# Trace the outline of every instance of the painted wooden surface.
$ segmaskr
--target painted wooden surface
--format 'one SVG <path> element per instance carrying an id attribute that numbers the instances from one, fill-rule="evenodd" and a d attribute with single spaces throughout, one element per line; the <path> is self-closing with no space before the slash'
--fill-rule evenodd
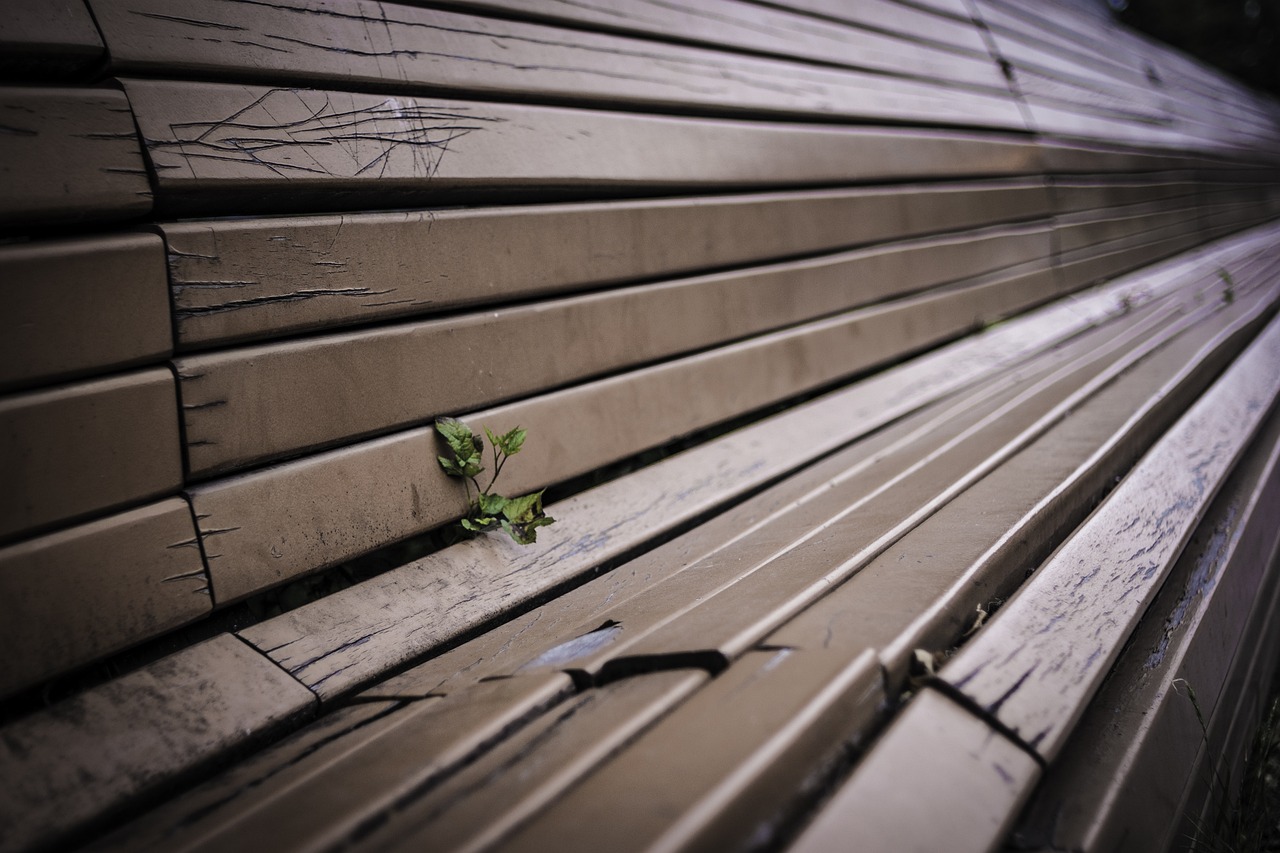
<path id="1" fill-rule="evenodd" d="M 1056 755 L 1073 724 L 1079 717 L 1212 498 L 1280 390 L 1280 324 L 1273 323 L 1160 441 L 1081 529 L 1042 566 L 989 630 L 980 633 L 942 673 L 943 678 L 1048 759 Z"/>
<path id="2" fill-rule="evenodd" d="M 1273 563 L 1278 534 L 1273 521 L 1280 509 L 1280 422 L 1273 416 L 1201 523 L 1099 694 L 1029 805 L 1016 832 L 1022 839 L 1047 847 L 1100 850 L 1123 844 L 1129 849 L 1163 850 L 1178 840 L 1174 830 L 1198 809 L 1184 794 L 1197 776 L 1197 757 L 1209 752 L 1195 714 L 1197 704 L 1206 721 L 1228 715 L 1226 706 L 1239 701 L 1224 690 L 1234 669 L 1245 667 L 1267 635 L 1245 642 L 1271 610 L 1279 576 Z M 1206 774 L 1223 753 L 1213 752 L 1202 767 Z M 1192 705 L 1188 687 L 1195 692 L 1196 705 Z"/>
<path id="3" fill-rule="evenodd" d="M 863 738 L 884 696 L 880 672 L 871 654 L 852 660 L 776 649 L 751 652 L 554 804 L 492 849 L 505 851 L 566 850 L 702 850 L 739 848 L 787 814 L 794 805 L 783 792 L 796 791 L 823 764 L 837 759 L 842 748 Z M 619 809 L 619 804 L 634 799 L 646 803 L 644 808 Z"/>
<path id="4" fill-rule="evenodd" d="M 0 622 L 0 640 L 10 658 L 0 674 L 0 694 L 7 694 L 200 618 L 211 610 L 208 580 L 198 546 L 189 505 L 182 499 L 170 499 L 0 549 L 0 596 L 6 603 L 6 618 Z"/>
<path id="5" fill-rule="evenodd" d="M 896 850 L 905 853 L 932 853 L 939 850 L 982 852 L 999 849 L 1020 805 L 1040 778 L 1040 768 L 1031 755 L 947 698 L 927 689 L 917 696 L 880 739 L 849 781 L 843 784 L 789 848 L 797 853 L 814 853 L 844 848 L 852 838 L 868 849 Z"/>
<path id="6" fill-rule="evenodd" d="M 348 209 L 375 200 L 383 206 L 453 198 L 465 191 L 641 189 L 649 195 L 677 188 L 807 185 L 895 179 L 983 177 L 1033 174 L 1040 168 L 1035 147 L 1025 138 L 995 134 L 671 118 L 622 113 L 289 88 L 126 79 L 125 86 L 156 173 L 162 209 L 182 213 Z"/>
<path id="7" fill-rule="evenodd" d="M 151 191 L 129 105 L 123 93 L 109 89 L 17 88 L 0 88 L 0 124 L 6 128 L 0 139 L 0 228 L 11 230 L 49 223 L 69 223 L 127 219 L 145 214 L 151 209 Z"/>
<path id="8" fill-rule="evenodd" d="M 281 0 L 268 4 L 236 0 L 93 0 L 117 73 L 239 78 L 294 86 L 303 83 L 353 90 L 390 88 L 408 93 L 463 92 L 482 100 L 552 101 L 721 115 L 743 114 L 984 126 L 1007 130 L 1027 130 L 1021 113 L 990 62 L 983 69 L 987 88 L 940 88 L 936 83 L 624 37 L 366 0 L 337 4 L 320 0 Z"/>
<path id="9" fill-rule="evenodd" d="M 101 511 L 177 492 L 182 482 L 175 382 L 169 369 L 155 368 L 0 397 L 0 452 L 8 487 L 0 492 L 0 540 Z"/>
<path id="10" fill-rule="evenodd" d="M 1050 231 L 1039 225 L 1018 229 L 991 229 L 725 273 L 615 289 L 606 292 L 324 337 L 182 357 L 174 360 L 181 385 L 189 477 L 200 478 L 273 458 L 428 421 L 443 414 L 465 412 L 602 375 L 917 292 L 939 284 L 1048 258 Z M 885 340 L 890 352 L 903 348 Z"/>
<path id="11" fill-rule="evenodd" d="M 10 0 L 0 21 L 0 73 L 7 78 L 62 78 L 84 76 L 104 55 L 103 45 L 97 28 L 83 0 Z"/>
<path id="12" fill-rule="evenodd" d="M 224 634 L 7 725 L 0 746 L 0 775 L 6 794 L 0 801 L 4 850 L 17 851 L 36 844 L 55 845 L 74 836 L 131 799 L 158 794 L 175 779 L 250 742 L 267 737 L 280 725 L 310 709 L 315 697 L 260 654 L 232 636 Z"/>
<path id="13" fill-rule="evenodd" d="M 816 402 L 632 474 L 624 481 L 598 487 L 552 509 L 559 521 L 534 548 L 521 552 L 516 573 L 509 567 L 515 548 L 495 539 L 465 543 L 386 574 L 379 579 L 246 630 L 242 634 L 323 695 L 333 697 L 369 681 L 381 670 L 412 658 L 550 586 L 581 573 L 651 537 L 896 418 L 1101 321 L 1120 308 L 1122 296 L 1136 306 L 1163 296 L 1219 265 L 1235 270 L 1236 259 L 1269 239 L 1264 231 L 1118 283 L 1093 295 L 1051 307 L 857 384 L 851 390 Z M 786 439 L 795 428 L 809 438 L 803 445 Z"/>
<path id="14" fill-rule="evenodd" d="M 36 242 L 0 248 L 0 304 L 7 319 L 4 336 L 0 336 L 0 389 L 5 391 L 158 361 L 172 352 L 172 334 L 162 240 L 155 235 L 139 234 Z"/>
<path id="15" fill-rule="evenodd" d="M 168 247 L 178 344 L 185 348 L 449 309 L 456 306 L 604 287 L 634 281 L 835 250 L 891 239 L 1040 218 L 1048 208 L 1048 190 L 1035 180 L 962 183 L 641 201 L 259 219 L 166 223 L 161 226 Z"/>

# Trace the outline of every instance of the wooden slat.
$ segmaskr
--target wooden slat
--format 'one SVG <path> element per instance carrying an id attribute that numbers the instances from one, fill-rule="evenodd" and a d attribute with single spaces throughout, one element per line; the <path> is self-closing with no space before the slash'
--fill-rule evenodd
<path id="1" fill-rule="evenodd" d="M 264 754 L 256 790 L 218 806 L 210 819 L 196 809 L 209 794 L 198 791 L 191 801 L 178 800 L 168 813 L 196 817 L 191 827 L 180 824 L 150 828 L 167 834 L 166 849 L 190 852 L 247 849 L 308 850 L 335 849 L 364 834 L 390 810 L 445 779 L 493 745 L 571 699 L 573 690 L 566 675 L 486 682 L 458 695 L 409 703 L 351 730 L 335 732 L 334 738 L 309 754 L 297 755 L 297 746 L 287 746 L 283 754 Z M 263 764 L 285 772 L 264 772 Z M 130 842 L 124 849 L 140 849 Z"/>
<path id="2" fill-rule="evenodd" d="M 800 11 L 820 17 L 897 34 L 903 37 L 928 43 L 935 43 L 983 56 L 989 56 L 981 34 L 971 21 L 969 13 L 960 0 L 935 0 L 910 4 L 897 3 L 892 0 L 872 0 L 851 4 L 833 0 L 769 0 L 768 5 Z"/>
<path id="3" fill-rule="evenodd" d="M 176 492 L 182 483 L 175 380 L 168 369 L 156 368 L 0 397 L 0 453 L 7 486 L 0 494 L 0 539 L 100 511 Z"/>
<path id="4" fill-rule="evenodd" d="M 168 245 L 179 346 L 190 347 L 434 311 L 469 304 L 538 295 L 845 248 L 866 243 L 1039 218 L 1048 210 L 1047 190 L 1039 181 L 983 182 L 650 201 L 245 220 L 167 223 L 160 226 Z"/>
<path id="5" fill-rule="evenodd" d="M 538 545 L 523 550 L 493 537 L 462 543 L 369 582 L 243 631 L 242 635 L 328 698 L 338 696 L 527 600 L 630 549 L 649 538 L 702 513 L 909 412 L 1106 319 L 1120 308 L 1123 293 L 1135 308 L 1223 265 L 1238 272 L 1237 259 L 1271 240 L 1271 229 L 1261 229 L 1185 259 L 1156 267 L 1088 296 L 1053 306 L 864 381 L 843 392 L 809 404 L 587 492 L 551 508 L 559 523 L 544 530 Z M 298 540 L 286 532 L 285 538 L 264 542 L 262 564 L 298 558 L 280 547 Z M 387 478 L 357 502 L 365 508 L 387 490 Z M 806 442 L 790 440 L 797 431 L 806 435 Z M 332 529 L 333 521 L 323 527 L 310 521 L 311 529 Z M 512 574 L 512 562 L 526 569 Z M 426 442 L 417 456 L 429 455 Z M 326 508 L 321 500 L 310 512 Z M 269 557 L 274 545 L 281 557 Z M 307 485 L 293 494 L 307 494 Z"/>
<path id="6" fill-rule="evenodd" d="M 1040 778 L 1040 767 L 1028 753 L 947 698 L 928 690 L 916 697 L 857 768 L 853 777 L 841 786 L 789 849 L 801 853 L 816 853 L 844 848 L 852 838 L 867 848 L 922 853 L 941 850 L 975 852 L 999 849 L 1020 805 Z"/>
<path id="7" fill-rule="evenodd" d="M 511 98 L 723 114 L 829 117 L 1027 129 L 1021 113 L 989 64 L 990 89 L 945 89 L 936 83 L 741 55 L 581 31 L 571 32 L 536 24 L 360 0 L 336 6 L 317 0 L 278 0 L 270 5 L 244 0 L 92 0 L 118 72 L 236 77 L 294 85 L 304 82 L 348 90 L 451 91 L 486 100 Z"/>
<path id="8" fill-rule="evenodd" d="M 844 749 L 864 738 L 884 698 L 881 674 L 872 654 L 853 659 L 784 650 L 753 651 L 552 806 L 539 812 L 528 824 L 495 845 L 494 850 L 737 850 L 787 816 L 806 781 L 826 764 L 838 759 Z M 645 807 L 620 809 L 617 804 L 635 799 Z M 423 844 L 427 837 L 417 835 L 411 841 Z"/>
<path id="9" fill-rule="evenodd" d="M 0 75 L 29 79 L 40 77 L 58 78 L 75 75 L 82 75 L 103 58 L 104 50 L 98 30 L 83 0 L 9 0 L 0 21 Z"/>
<path id="10" fill-rule="evenodd" d="M 1048 760 L 1055 756 L 1207 506 L 1280 390 L 1280 323 L 1274 322 L 1210 390 L 1169 431 L 1081 529 L 1033 577 L 988 629 L 984 630 L 941 673 L 947 682 L 992 714 Z"/>
<path id="11" fill-rule="evenodd" d="M 180 850 L 182 839 L 200 838 L 209 834 L 248 800 L 253 800 L 265 785 L 282 786 L 304 775 L 335 752 L 343 750 L 349 738 L 400 708 L 402 704 L 394 701 L 376 702 L 368 701 L 335 710 L 269 748 L 246 758 L 204 783 L 149 810 L 137 819 L 87 845 L 85 849 L 101 853 L 108 851 L 129 851 Z M 438 701 L 438 699 L 424 700 L 421 704 Z"/>
<path id="12" fill-rule="evenodd" d="M 313 706 L 314 696 L 254 649 L 225 634 L 7 725 L 0 743 L 0 777 L 6 793 L 0 800 L 5 850 L 22 850 L 37 844 L 54 847 L 93 827 L 96 821 L 133 800 L 156 795 L 183 775 L 261 737 Z"/>
<path id="13" fill-rule="evenodd" d="M 1192 174 L 1175 174 L 1166 176 L 1145 176 L 1151 180 L 1126 180 L 1121 176 L 1109 182 L 1077 177 L 1067 177 L 1055 179 L 1052 185 L 1053 208 L 1056 213 L 1063 214 L 1102 209 L 1154 201 L 1169 201 L 1196 195 L 1200 186 Z"/>
<path id="14" fill-rule="evenodd" d="M 1280 573 L 1272 563 L 1279 538 L 1273 521 L 1280 513 L 1280 419 L 1273 418 L 1213 504 L 1113 671 L 1021 819 L 1019 835 L 1059 849 L 1107 849 L 1123 842 L 1130 849 L 1164 850 L 1177 839 L 1172 832 L 1196 806 L 1187 803 L 1185 790 L 1193 785 L 1197 757 L 1208 752 L 1195 710 L 1209 721 L 1239 700 L 1225 691 L 1231 671 L 1245 667 L 1268 641 L 1245 643 L 1256 623 L 1264 622 L 1273 604 Z M 1194 689 L 1197 705 L 1192 704 L 1184 684 Z M 1220 753 L 1207 756 L 1213 765 Z"/>
<path id="15" fill-rule="evenodd" d="M 381 204 L 405 204 L 466 190 L 584 189 L 609 187 L 657 193 L 663 189 L 846 183 L 869 180 L 1032 174 L 1038 171 L 1037 149 L 1023 137 L 898 129 L 881 130 L 667 118 L 602 112 L 300 89 L 130 80 L 124 82 L 157 174 L 161 201 L 168 211 L 195 212 L 346 208 L 375 199 Z"/>
<path id="16" fill-rule="evenodd" d="M 0 340 L 0 391 L 137 365 L 165 357 L 172 351 L 172 334 L 162 240 L 154 235 L 139 234 L 32 243 L 0 249 L 0 302 L 6 319 L 5 334 Z"/>
<path id="17" fill-rule="evenodd" d="M 564 480 L 702 428 L 959 335 L 1026 304 L 1042 301 L 1052 291 L 1051 271 L 1043 268 L 1010 278 L 886 304 L 470 415 L 472 424 L 507 430 L 524 423 L 540 443 L 539 454 L 504 469 L 504 484 L 515 493 Z M 191 490 L 204 544 L 211 561 L 215 601 L 227 601 L 462 515 L 466 501 L 458 483 L 446 477 L 436 461 L 439 447 L 432 428 L 419 428 L 249 475 L 216 482 Z M 566 421 L 581 426 L 570 433 L 559 430 Z M 654 402 L 680 400 L 679 408 Z"/>
<path id="18" fill-rule="evenodd" d="M 809 320 L 1017 264 L 1042 261 L 1050 256 L 1049 230 L 1039 225 L 1018 229 L 1000 229 L 886 246 L 733 272 L 618 289 L 608 292 L 326 337 L 179 358 L 175 362 L 181 386 L 190 476 L 199 477 L 421 422 L 443 414 L 466 411 Z"/>
<path id="19" fill-rule="evenodd" d="M 144 215 L 151 208 L 151 191 L 128 101 L 122 92 L 103 89 L 68 89 L 0 88 L 0 226 L 10 230 L 48 223 L 116 220 Z"/>
<path id="20" fill-rule="evenodd" d="M 207 576 L 198 546 L 190 508 L 184 500 L 171 499 L 0 549 L 0 598 L 7 602 L 7 616 L 0 625 L 0 643 L 12 655 L 0 675 L 0 694 L 4 695 L 202 617 L 211 609 Z"/>
<path id="21" fill-rule="evenodd" d="M 1111 484 L 1197 395 L 1238 351 L 1240 339 L 1253 332 L 1260 321 L 1257 306 L 1252 312 L 1224 311 L 1238 318 L 1227 328 L 1204 319 L 1132 369 L 1025 450 L 935 514 L 850 579 L 767 639 L 769 645 L 825 649 L 855 654 L 866 648 L 878 649 L 894 685 L 904 684 L 915 649 L 938 651 L 955 646 L 979 608 L 1006 597 L 1022 582 L 1027 567 L 1037 565 L 1085 516 Z"/>
<path id="22" fill-rule="evenodd" d="M 588 5 L 565 0 L 456 0 L 449 5 L 482 13 L 507 13 L 553 23 L 590 27 L 672 41 L 690 41 L 720 49 L 734 49 L 805 59 L 839 66 L 869 68 L 946 83 L 958 83 L 1003 89 L 1005 83 L 997 68 L 985 54 L 944 51 L 914 39 L 947 24 L 911 8 L 876 0 L 845 9 L 850 25 L 782 9 L 727 0 L 602 0 Z M 972 47 L 972 35 L 955 26 L 957 39 Z"/>

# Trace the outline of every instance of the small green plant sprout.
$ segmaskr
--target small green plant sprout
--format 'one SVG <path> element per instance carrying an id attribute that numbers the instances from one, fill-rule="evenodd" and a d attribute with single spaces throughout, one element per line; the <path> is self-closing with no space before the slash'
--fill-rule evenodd
<path id="1" fill-rule="evenodd" d="M 554 519 L 544 513 L 542 503 L 542 491 L 510 499 L 492 491 L 506 461 L 522 449 L 526 438 L 526 430 L 517 427 L 502 435 L 495 435 L 485 426 L 485 433 L 492 448 L 493 470 L 487 484 L 482 487 L 478 478 L 484 471 L 484 441 L 462 422 L 452 418 L 440 418 L 435 421 L 435 429 L 445 439 L 452 457 L 439 456 L 437 460 L 447 475 L 463 479 L 469 502 L 469 513 L 460 521 L 461 527 L 471 535 L 500 527 L 518 544 L 527 545 L 536 542 L 536 529 L 554 523 Z"/>
<path id="2" fill-rule="evenodd" d="M 1234 302 L 1236 284 L 1230 272 L 1225 267 L 1219 267 L 1217 273 L 1224 283 L 1225 287 L 1223 291 L 1223 300 L 1225 304 L 1229 305 Z"/>

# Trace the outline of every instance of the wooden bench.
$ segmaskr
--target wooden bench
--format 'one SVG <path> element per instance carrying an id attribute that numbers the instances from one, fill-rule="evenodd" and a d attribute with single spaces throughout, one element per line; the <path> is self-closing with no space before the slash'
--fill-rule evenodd
<path id="1" fill-rule="evenodd" d="M 1280 374 L 1280 107 L 1079 3 L 936 0 L 639 3 L 104 0 L 47 5 L 21 0 L 0 29 L 0 301 L 0 452 L 7 488 L 0 492 L 0 850 L 782 848 L 829 849 L 854 836 L 876 849 L 991 849 L 1011 837 L 1046 848 L 1099 849 L 1121 837 L 1162 849 L 1216 806 L 1200 781 L 1220 753 L 1237 762 L 1274 671 Z M 491 535 L 445 545 L 468 499 L 437 463 L 437 417 L 530 434 L 500 482 L 512 494 L 545 488 L 555 522 L 528 548 Z"/>

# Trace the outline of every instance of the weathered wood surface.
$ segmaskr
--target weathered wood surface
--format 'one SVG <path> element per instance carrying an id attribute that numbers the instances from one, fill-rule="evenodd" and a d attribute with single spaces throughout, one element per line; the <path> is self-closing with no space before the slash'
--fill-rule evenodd
<path id="1" fill-rule="evenodd" d="M 126 79 L 124 84 L 157 175 L 161 207 L 185 213 L 348 209 L 362 202 L 395 205 L 452 198 L 464 191 L 585 190 L 604 188 L 653 194 L 676 188 L 796 186 L 896 179 L 987 177 L 1035 174 L 1041 170 L 1036 147 L 1026 137 L 933 130 L 879 129 L 660 117 L 622 113 L 288 88 Z"/>
<path id="2" fill-rule="evenodd" d="M 1052 286 L 1051 270 L 1042 266 L 1019 275 L 880 305 L 466 416 L 478 430 L 482 424 L 503 432 L 521 423 L 542 439 L 539 455 L 504 469 L 504 485 L 517 494 L 581 474 L 698 430 L 952 338 L 1025 305 L 1046 300 Z M 211 560 L 215 600 L 227 601 L 454 518 L 464 511 L 464 494 L 434 461 L 439 447 L 433 428 L 423 427 L 251 474 L 218 481 L 191 491 L 206 552 Z M 557 427 L 566 421 L 591 425 L 590 430 L 563 431 Z"/>
<path id="3" fill-rule="evenodd" d="M 963 233 L 724 273 L 613 289 L 606 292 L 330 336 L 182 357 L 174 360 L 181 387 L 189 476 L 199 477 L 427 421 L 439 415 L 463 412 L 788 326 L 1004 268 L 1048 259 L 1051 232 L 1041 225 Z"/>
<path id="4" fill-rule="evenodd" d="M 834 250 L 881 241 L 1042 218 L 1049 208 L 1048 191 L 1041 180 L 980 182 L 641 201 L 424 211 L 161 224 L 168 249 L 178 344 L 185 348 L 436 311 L 465 305 L 585 289 Z"/>
<path id="5" fill-rule="evenodd" d="M 956 645 L 980 608 L 989 609 L 993 601 L 1004 599 L 1022 582 L 1027 568 L 1038 564 L 1081 521 L 1123 470 L 1185 409 L 1239 349 L 1239 338 L 1251 334 L 1260 321 L 1258 306 L 1225 327 L 1202 319 L 1101 391 L 1046 434 L 940 510 L 841 585 L 767 639 L 770 645 L 855 653 L 865 648 L 877 649 L 895 687 L 904 684 L 916 650 L 940 651 Z"/>
<path id="6" fill-rule="evenodd" d="M 162 240 L 154 235 L 138 234 L 38 242 L 0 248 L 0 309 L 6 317 L 5 333 L 0 339 L 0 389 L 4 391 L 158 361 L 172 352 L 172 334 Z"/>
<path id="7" fill-rule="evenodd" d="M 852 778 L 841 786 L 789 849 L 801 853 L 817 853 L 846 848 L 852 838 L 862 847 L 916 853 L 933 853 L 938 850 L 979 852 L 999 849 L 1019 807 L 1040 778 L 1040 767 L 1031 755 L 954 702 L 928 689 L 913 699 L 859 765 Z"/>
<path id="8" fill-rule="evenodd" d="M 93 0 L 117 73 L 217 76 L 291 85 L 304 83 L 350 90 L 394 90 L 413 93 L 462 92 L 478 99 L 564 102 L 721 115 L 742 114 L 974 126 L 1026 131 L 1025 120 L 992 62 L 985 67 L 987 88 L 942 88 L 936 83 L 625 37 L 365 0 L 337 4 L 320 0 L 280 0 L 267 4 L 245 0 Z"/>
<path id="9" fill-rule="evenodd" d="M 226 817 L 247 806 L 267 784 L 282 788 L 302 777 L 346 748 L 350 738 L 403 707 L 403 703 L 392 701 L 379 702 L 369 701 L 335 710 L 264 750 L 248 757 L 196 787 L 157 806 L 138 818 L 86 845 L 86 852 L 180 850 L 184 839 L 199 839 L 215 833 Z M 421 705 L 441 700 L 435 698 L 420 701 Z"/>
<path id="10" fill-rule="evenodd" d="M 585 780 L 492 849 L 508 851 L 565 850 L 703 850 L 739 848 L 789 814 L 795 803 L 779 792 L 799 791 L 816 770 L 839 759 L 842 749 L 864 738 L 884 699 L 882 676 L 872 654 L 853 659 L 775 649 L 751 652 Z M 409 848 L 425 842 L 428 836 L 406 836 Z M 642 808 L 618 808 L 633 799 L 646 805 Z"/>
<path id="11" fill-rule="evenodd" d="M 151 209 L 151 191 L 128 101 L 122 92 L 102 89 L 22 88 L 0 88 L 0 228 L 11 230 L 45 224 L 127 219 L 145 214 Z"/>
<path id="12" fill-rule="evenodd" d="M 0 540 L 130 503 L 174 493 L 182 486 L 182 475 L 175 381 L 169 369 L 155 368 L 0 397 L 0 466 L 5 472 L 6 488 L 0 491 Z"/>
<path id="13" fill-rule="evenodd" d="M 532 549 L 520 552 L 498 540 L 465 543 L 386 574 L 378 579 L 241 632 L 326 698 L 337 696 L 485 621 L 542 590 L 580 574 L 647 539 L 856 438 L 873 429 L 1081 331 L 1119 311 L 1122 294 L 1134 307 L 1162 296 L 1222 265 L 1235 271 L 1238 259 L 1270 239 L 1266 229 L 1113 284 L 1095 294 L 1052 306 L 859 383 L 851 389 L 764 421 L 761 425 L 686 452 L 555 506 L 552 512 L 559 520 Z M 797 428 L 808 437 L 802 444 L 787 439 Z M 508 565 L 518 555 L 515 573 Z"/>
<path id="14" fill-rule="evenodd" d="M 31 79 L 82 76 L 104 57 L 104 48 L 97 28 L 83 0 L 9 0 L 0 19 L 0 74 L 7 78 Z"/>
<path id="15" fill-rule="evenodd" d="M 844 21 L 790 11 L 782 7 L 745 4 L 731 0 L 605 0 L 587 5 L 567 0 L 458 0 L 449 5 L 480 13 L 510 14 L 561 25 L 582 26 L 709 46 L 720 50 L 733 49 L 812 61 L 838 66 L 879 70 L 909 77 L 921 77 L 939 84 L 963 84 L 1002 89 L 1006 84 L 971 26 L 886 0 L 869 0 L 840 8 Z"/>
<path id="16" fill-rule="evenodd" d="M 1128 648 L 1077 727 L 1061 757 L 1048 772 L 1015 831 L 1025 843 L 1060 849 L 1105 850 L 1123 843 L 1128 850 L 1164 850 L 1179 839 L 1174 832 L 1198 807 L 1186 797 L 1201 771 L 1210 775 L 1223 752 L 1205 745 L 1206 735 L 1196 718 L 1196 706 L 1207 721 L 1230 716 L 1228 706 L 1242 703 L 1226 691 L 1232 671 L 1245 668 L 1269 643 L 1260 626 L 1272 610 L 1280 574 L 1273 562 L 1279 534 L 1273 521 L 1280 512 L 1280 420 L 1273 416 L 1212 506 L 1128 644 Z M 1195 691 L 1196 705 L 1190 699 L 1186 685 Z"/>
<path id="17" fill-rule="evenodd" d="M 969 11 L 960 0 L 930 0 L 905 8 L 900 4 L 883 0 L 851 4 L 835 0 L 780 0 L 769 5 L 800 11 L 815 17 L 893 33 L 908 39 L 944 46 L 950 49 L 987 57 L 989 53 L 980 31 L 973 25 Z"/>
<path id="18" fill-rule="evenodd" d="M 1054 757 L 1118 654 L 1123 643 L 1152 598 L 1208 504 L 1280 392 L 1280 323 L 1273 322 L 1227 372 L 1146 455 L 1086 524 L 1043 565 L 990 628 L 982 632 L 941 673 L 946 682 L 996 718 L 1046 759 Z"/>
<path id="19" fill-rule="evenodd" d="M 124 803 L 156 795 L 176 779 L 252 741 L 267 737 L 279 726 L 314 706 L 314 696 L 263 656 L 231 635 L 224 634 L 7 725 L 0 743 L 0 780 L 6 795 L 0 799 L 0 822 L 5 828 L 0 844 L 5 851 L 20 851 L 38 843 L 49 847 L 64 844 Z"/>
<path id="20" fill-rule="evenodd" d="M 182 499 L 170 499 L 0 549 L 0 600 L 5 601 L 6 615 L 0 622 L 0 642 L 9 657 L 0 675 L 0 695 L 6 695 L 192 621 L 211 611 L 208 583 L 189 505 Z"/>
<path id="21" fill-rule="evenodd" d="M 1163 201 L 1172 203 L 1176 200 L 1193 198 L 1201 192 L 1201 186 L 1190 172 L 1172 173 L 1137 176 L 1114 176 L 1109 179 L 1080 176 L 1064 176 L 1055 178 L 1052 185 L 1053 211 L 1058 214 L 1066 214 L 1117 208 L 1138 204 Z"/>

